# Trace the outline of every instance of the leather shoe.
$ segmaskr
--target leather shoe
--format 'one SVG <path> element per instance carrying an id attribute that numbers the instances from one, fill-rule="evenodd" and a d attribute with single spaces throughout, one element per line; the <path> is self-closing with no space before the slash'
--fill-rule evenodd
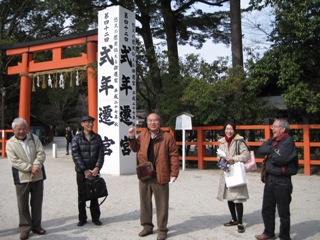
<path id="1" fill-rule="evenodd" d="M 231 220 L 229 222 L 224 224 L 225 227 L 234 226 L 235 226 L 239 223 L 237 221 Z"/>
<path id="2" fill-rule="evenodd" d="M 245 231 L 244 225 L 242 224 L 238 224 L 237 226 L 239 234 L 240 233 L 244 233 Z"/>
<path id="3" fill-rule="evenodd" d="M 25 240 L 29 238 L 29 232 L 22 232 L 24 233 L 20 233 L 20 240 Z"/>
<path id="4" fill-rule="evenodd" d="M 86 221 L 79 221 L 77 224 L 77 226 L 81 227 L 82 226 L 86 224 L 88 222 Z"/>
<path id="5" fill-rule="evenodd" d="M 46 230 L 40 227 L 36 228 L 35 228 L 32 230 L 34 234 L 35 233 L 40 235 L 44 235 L 46 232 Z"/>
<path id="6" fill-rule="evenodd" d="M 271 237 L 269 236 L 263 233 L 264 234 L 257 235 L 256 236 L 255 235 L 256 239 L 261 240 L 268 240 L 275 239 L 274 235 L 273 237 Z"/>
<path id="7" fill-rule="evenodd" d="M 159 232 L 158 235 L 157 240 L 165 240 L 167 237 L 167 232 Z"/>
<path id="8" fill-rule="evenodd" d="M 98 220 L 93 221 L 94 224 L 98 226 L 101 226 L 102 224 L 102 222 Z"/>
<path id="9" fill-rule="evenodd" d="M 139 234 L 140 237 L 144 237 L 153 233 L 153 229 L 148 228 L 144 228 Z"/>

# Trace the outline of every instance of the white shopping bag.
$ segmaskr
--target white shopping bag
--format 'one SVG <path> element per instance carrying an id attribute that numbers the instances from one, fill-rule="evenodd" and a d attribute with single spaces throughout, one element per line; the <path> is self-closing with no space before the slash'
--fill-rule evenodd
<path id="1" fill-rule="evenodd" d="M 245 170 L 242 162 L 237 162 L 229 167 L 229 172 L 224 172 L 225 178 L 225 180 L 227 188 L 230 188 L 239 186 L 247 184 L 247 179 Z"/>

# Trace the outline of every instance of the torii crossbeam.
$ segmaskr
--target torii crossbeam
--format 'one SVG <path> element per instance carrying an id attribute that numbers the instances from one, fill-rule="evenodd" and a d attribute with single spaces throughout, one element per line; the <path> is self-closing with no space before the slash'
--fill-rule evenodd
<path id="1" fill-rule="evenodd" d="M 92 65 L 97 62 L 97 47 L 98 37 L 97 30 L 93 30 L 82 33 L 69 35 L 45 40 L 41 40 L 23 43 L 13 44 L 5 46 L 7 56 L 21 56 L 21 61 L 15 66 L 8 67 L 8 75 L 19 74 L 20 76 L 20 89 L 19 112 L 19 116 L 25 119 L 30 127 L 30 109 L 31 101 L 32 79 L 27 75 L 34 73 L 43 71 L 63 69 L 83 66 L 87 66 L 88 94 L 88 114 L 96 118 L 98 114 L 97 112 L 98 106 L 97 101 L 97 75 Z M 87 52 L 83 54 L 79 57 L 63 58 L 63 49 L 69 47 L 77 46 L 78 45 L 86 45 Z M 33 53 L 42 52 L 45 51 L 52 51 L 52 60 L 41 62 L 36 62 L 33 58 Z M 97 123 L 94 127 L 94 131 L 98 132 L 97 127 Z"/>

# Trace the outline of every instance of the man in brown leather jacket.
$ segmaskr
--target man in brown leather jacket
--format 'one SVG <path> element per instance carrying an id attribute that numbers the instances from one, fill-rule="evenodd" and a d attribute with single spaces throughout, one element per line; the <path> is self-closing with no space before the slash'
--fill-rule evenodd
<path id="1" fill-rule="evenodd" d="M 152 212 L 152 196 L 154 192 L 154 196 L 157 212 L 157 217 L 158 235 L 157 240 L 162 240 L 166 239 L 168 230 L 167 225 L 168 220 L 169 198 L 169 182 L 173 182 L 177 179 L 179 172 L 179 160 L 176 142 L 173 136 L 166 132 L 163 132 L 160 128 L 160 116 L 152 112 L 147 118 L 147 130 L 142 132 L 136 137 L 134 128 L 129 128 L 129 144 L 132 151 L 137 153 L 138 162 L 141 163 L 149 161 L 153 163 L 156 172 L 152 178 L 143 181 L 139 179 L 140 205 L 140 219 L 143 229 L 139 234 L 140 238 L 153 233 Z"/>

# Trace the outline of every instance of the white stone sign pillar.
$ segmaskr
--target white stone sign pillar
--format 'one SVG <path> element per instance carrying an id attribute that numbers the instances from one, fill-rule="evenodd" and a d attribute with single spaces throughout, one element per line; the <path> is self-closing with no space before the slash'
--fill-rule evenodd
<path id="1" fill-rule="evenodd" d="M 98 124 L 98 132 L 102 137 L 105 148 L 105 161 L 101 172 L 115 175 L 130 174 L 135 172 L 136 162 L 136 154 L 131 151 L 128 144 L 128 130 L 130 126 L 135 126 L 136 120 L 136 76 L 135 31 L 135 14 L 132 12 L 120 6 L 113 6 L 99 12 L 98 25 L 98 102 L 98 118 L 96 121 Z"/>

